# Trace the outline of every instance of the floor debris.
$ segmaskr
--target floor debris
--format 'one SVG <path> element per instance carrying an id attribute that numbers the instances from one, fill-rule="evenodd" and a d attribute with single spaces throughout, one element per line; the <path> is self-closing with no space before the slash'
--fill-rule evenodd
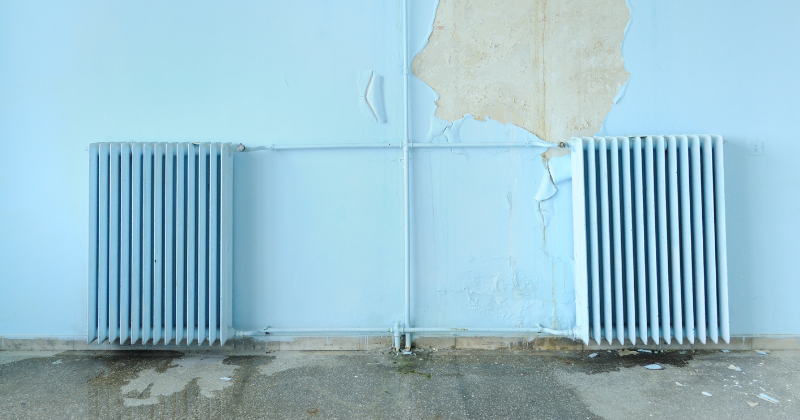
<path id="1" fill-rule="evenodd" d="M 599 354 L 597 353 L 593 353 L 588 356 L 591 358 L 593 358 L 597 356 Z"/>
<path id="2" fill-rule="evenodd" d="M 752 402 L 748 401 L 747 403 L 750 407 L 754 407 L 759 405 L 760 404 L 756 402 Z"/>
<path id="3" fill-rule="evenodd" d="M 637 351 L 641 353 L 653 353 L 653 351 L 652 350 L 642 349 L 638 349 Z"/>
<path id="4" fill-rule="evenodd" d="M 638 354 L 638 352 L 634 350 L 620 350 L 618 353 L 619 356 L 623 356 L 634 355 Z"/>
<path id="5" fill-rule="evenodd" d="M 762 355 L 768 355 L 770 352 L 769 351 L 761 350 L 756 350 L 756 352 Z"/>
<path id="6" fill-rule="evenodd" d="M 727 349 L 723 349 L 723 350 L 720 351 L 724 353 L 728 353 L 731 351 Z"/>
<path id="7" fill-rule="evenodd" d="M 758 398 L 759 398 L 766 401 L 777 404 L 779 401 L 771 397 L 764 393 L 760 393 L 759 395 L 758 393 Z"/>
<path id="8" fill-rule="evenodd" d="M 704 391 L 700 393 L 703 393 L 701 394 L 705 396 L 710 397 L 713 395 L 705 391 Z"/>
<path id="9" fill-rule="evenodd" d="M 657 364 L 649 364 L 651 365 L 647 365 L 644 367 L 650 370 L 662 370 L 663 368 L 661 365 Z"/>
<path id="10" fill-rule="evenodd" d="M 62 360 L 60 359 L 54 362 L 52 362 L 53 365 L 57 365 L 62 363 Z"/>
<path id="11" fill-rule="evenodd" d="M 219 379 L 222 380 L 229 381 L 232 379 L 229 377 L 220 377 Z"/>
<path id="12" fill-rule="evenodd" d="M 740 370 L 742 369 L 736 366 L 731 364 L 731 365 L 728 366 L 728 369 L 734 370 L 738 372 L 742 371 Z"/>
<path id="13" fill-rule="evenodd" d="M 682 384 L 678 382 L 676 382 L 674 383 L 678 386 L 684 387 L 685 385 Z"/>

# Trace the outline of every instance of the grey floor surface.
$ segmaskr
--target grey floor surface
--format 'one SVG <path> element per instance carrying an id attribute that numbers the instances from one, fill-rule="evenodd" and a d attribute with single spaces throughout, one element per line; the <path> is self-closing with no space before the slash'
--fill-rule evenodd
<path id="1" fill-rule="evenodd" d="M 665 419 L 710 418 L 799 419 L 800 353 L 793 351 L 774 351 L 766 355 L 755 352 L 674 352 L 621 355 L 616 351 L 606 352 L 421 351 L 405 356 L 381 350 L 365 352 L 285 352 L 229 355 L 204 352 L 0 352 L 0 418 L 63 419 L 103 418 L 157 419 L 469 419 L 519 418 L 524 419 Z M 659 364 L 662 370 L 648 370 L 645 365 Z"/>

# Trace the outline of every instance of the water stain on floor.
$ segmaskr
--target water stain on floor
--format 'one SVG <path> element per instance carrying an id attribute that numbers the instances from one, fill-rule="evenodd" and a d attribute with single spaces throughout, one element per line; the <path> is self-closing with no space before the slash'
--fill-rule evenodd
<path id="1" fill-rule="evenodd" d="M 559 357 L 560 361 L 569 368 L 589 374 L 594 374 L 618 371 L 622 368 L 627 368 L 657 364 L 661 366 L 685 367 L 695 356 L 708 353 L 699 351 L 686 350 L 676 351 L 658 351 L 658 350 L 638 352 L 626 355 L 617 350 L 610 351 L 589 351 L 569 353 Z M 591 353 L 597 356 L 590 357 Z"/>

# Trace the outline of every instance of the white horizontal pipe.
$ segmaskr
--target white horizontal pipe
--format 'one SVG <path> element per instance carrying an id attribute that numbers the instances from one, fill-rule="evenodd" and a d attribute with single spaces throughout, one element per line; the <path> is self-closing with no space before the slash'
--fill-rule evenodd
<path id="1" fill-rule="evenodd" d="M 457 334 L 474 333 L 502 333 L 525 334 L 543 334 L 557 336 L 574 337 L 574 330 L 558 330 L 540 327 L 528 328 L 411 328 L 399 326 L 393 328 L 389 327 L 385 328 L 267 328 L 258 330 L 246 331 L 236 331 L 236 337 L 255 336 L 278 335 L 313 334 L 322 334 L 327 335 L 331 333 L 362 333 L 365 335 L 381 335 L 397 333 L 401 334 L 418 333 L 453 333 Z"/>
<path id="2" fill-rule="evenodd" d="M 382 333 L 391 334 L 394 330 L 391 328 L 265 328 L 265 329 L 246 331 L 237 331 L 235 335 L 239 337 L 246 336 L 279 335 L 304 334 L 308 334 L 319 333 L 323 334 L 332 333 Z"/>
<path id="3" fill-rule="evenodd" d="M 268 150 L 279 150 L 302 149 L 324 149 L 347 148 L 397 148 L 401 147 L 401 143 L 334 143 L 330 144 L 307 144 L 285 145 L 272 145 L 252 147 L 248 147 L 243 151 L 248 152 Z"/>
<path id="4" fill-rule="evenodd" d="M 546 328 L 460 328 L 415 328 L 403 328 L 403 332 L 421 333 L 419 332 L 438 333 L 504 333 L 527 334 L 544 334 L 558 336 L 563 336 L 574 337 L 574 330 L 557 330 Z"/>
<path id="5" fill-rule="evenodd" d="M 414 143 L 410 143 L 410 147 L 429 148 L 446 148 L 479 147 L 523 147 L 540 146 L 540 145 L 527 142 L 506 142 L 502 143 L 498 142 L 462 143 L 428 143 L 416 142 Z"/>
<path id="6" fill-rule="evenodd" d="M 321 144 L 269 145 L 263 146 L 249 147 L 245 148 L 244 152 L 251 152 L 269 150 L 313 149 L 359 148 L 402 148 L 402 143 L 399 142 L 395 143 L 343 143 Z M 408 145 L 411 148 L 417 147 L 422 148 L 458 148 L 481 147 L 541 147 L 541 144 L 528 142 L 487 142 L 465 143 L 441 143 L 409 142 Z"/>
<path id="7" fill-rule="evenodd" d="M 402 142 L 395 142 L 393 143 L 343 143 L 321 144 L 269 145 L 261 146 L 247 147 L 241 152 L 251 152 L 269 150 L 313 149 L 359 148 L 402 148 Z M 486 142 L 464 143 L 445 143 L 409 142 L 409 147 L 433 148 L 488 147 L 546 147 L 540 143 L 526 142 Z M 555 143 L 550 147 L 563 147 Z M 726 143 L 727 139 L 722 141 Z"/>

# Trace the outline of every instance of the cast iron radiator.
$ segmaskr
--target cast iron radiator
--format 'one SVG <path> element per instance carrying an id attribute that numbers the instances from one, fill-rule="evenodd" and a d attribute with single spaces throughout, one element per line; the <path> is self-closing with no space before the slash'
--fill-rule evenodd
<path id="1" fill-rule="evenodd" d="M 95 143 L 90 146 L 88 320 L 88 342 L 131 344 L 138 343 L 212 344 L 218 339 L 221 344 L 231 337 L 232 209 L 233 145 L 218 143 Z"/>
<path id="2" fill-rule="evenodd" d="M 615 338 L 623 345 L 626 338 L 634 345 L 639 338 L 645 345 L 651 338 L 657 345 L 663 339 L 668 345 L 674 337 L 679 343 L 710 340 L 717 344 L 720 337 L 730 343 L 727 273 L 723 154 L 723 138 L 715 135 L 668 135 L 655 136 L 572 138 L 571 143 L 573 180 L 576 298 L 578 336 L 588 344 L 590 337 L 599 344 L 604 339 L 611 344 Z"/>

